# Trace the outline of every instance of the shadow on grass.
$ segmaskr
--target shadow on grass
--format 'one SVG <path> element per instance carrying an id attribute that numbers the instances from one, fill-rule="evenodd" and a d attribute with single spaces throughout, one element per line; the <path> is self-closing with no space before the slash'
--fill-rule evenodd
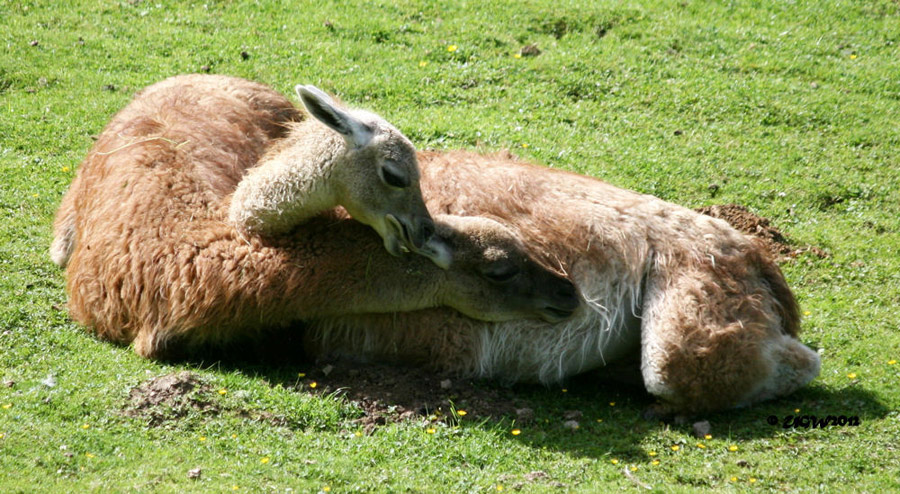
<path id="1" fill-rule="evenodd" d="M 354 422 L 368 433 L 376 433 L 378 427 L 392 422 L 442 420 L 468 427 L 498 428 L 509 433 L 509 439 L 529 445 L 586 457 L 614 457 L 622 461 L 640 462 L 652 460 L 640 445 L 642 437 L 669 429 L 691 437 L 694 422 L 708 420 L 711 434 L 716 440 L 738 441 L 776 436 L 823 428 L 814 422 L 794 421 L 792 417 L 857 417 L 860 424 L 885 417 L 889 410 L 874 393 L 856 386 L 833 389 L 816 383 L 790 396 L 749 407 L 666 422 L 644 419 L 644 411 L 654 404 L 654 398 L 645 392 L 640 382 L 613 381 L 601 371 L 587 373 L 571 379 L 563 386 L 550 387 L 520 384 L 510 386 L 484 379 L 462 379 L 452 374 L 430 371 L 422 367 L 342 360 L 316 362 L 304 357 L 301 334 L 295 331 L 288 335 L 281 333 L 252 342 L 245 342 L 195 355 L 189 363 L 202 368 L 214 367 L 224 372 L 238 371 L 297 392 L 325 395 L 338 394 L 361 409 L 360 416 Z M 817 433 L 829 434 L 852 426 L 830 425 Z M 696 447 L 693 437 L 684 446 Z M 462 419 L 457 413 L 458 409 L 466 412 Z"/>

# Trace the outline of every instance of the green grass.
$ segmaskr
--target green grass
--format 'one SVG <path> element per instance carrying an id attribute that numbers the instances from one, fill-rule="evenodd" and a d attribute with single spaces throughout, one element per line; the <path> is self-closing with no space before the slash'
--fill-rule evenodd
<path id="1" fill-rule="evenodd" d="M 309 492 L 328 486 L 332 492 L 385 491 L 449 492 L 510 490 L 557 491 L 556 481 L 577 492 L 634 488 L 623 467 L 638 467 L 632 476 L 659 491 L 749 490 L 886 492 L 899 489 L 900 387 L 900 337 L 897 330 L 900 300 L 900 5 L 894 1 L 614 2 L 399 2 L 241 2 L 101 1 L 61 2 L 0 0 L 0 317 L 0 374 L 12 386 L 0 385 L 0 492 L 177 492 L 190 491 Z M 352 421 L 360 412 L 340 398 L 315 396 L 271 384 L 265 375 L 295 375 L 297 369 L 192 368 L 225 395 L 212 393 L 220 414 L 193 413 L 155 428 L 121 413 L 131 388 L 148 378 L 182 368 L 139 359 L 131 351 L 94 340 L 65 316 L 64 276 L 47 258 L 53 213 L 91 139 L 137 89 L 174 74 L 199 71 L 205 65 L 215 72 L 263 81 L 286 93 L 297 83 L 312 83 L 388 117 L 420 147 L 504 149 L 547 165 L 582 172 L 690 207 L 734 201 L 768 218 L 799 244 L 819 245 L 832 255 L 824 260 L 807 254 L 782 267 L 805 310 L 803 341 L 823 351 L 823 374 L 808 388 L 784 400 L 711 416 L 714 437 L 700 449 L 687 426 L 667 426 L 639 419 L 647 397 L 579 380 L 565 396 L 557 390 L 525 390 L 540 404 L 537 422 L 513 437 L 510 421 L 461 424 L 427 435 L 419 422 L 390 425 L 358 438 Z M 861 426 L 808 430 L 768 426 L 765 417 L 791 415 L 797 407 L 805 414 L 859 415 Z M 584 427 L 573 433 L 562 429 L 560 415 L 569 408 L 585 411 Z M 514 57 L 529 42 L 543 50 L 538 57 Z M 280 426 L 249 409 L 287 418 Z M 544 471 L 549 478 L 525 481 L 531 471 Z M 187 470 L 202 467 L 200 480 L 188 479 Z M 56 385 L 41 384 L 51 374 Z"/>

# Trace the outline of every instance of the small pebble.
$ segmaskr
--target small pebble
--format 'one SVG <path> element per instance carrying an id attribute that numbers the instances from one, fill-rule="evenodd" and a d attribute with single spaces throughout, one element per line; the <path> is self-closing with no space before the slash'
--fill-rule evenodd
<path id="1" fill-rule="evenodd" d="M 708 421 L 704 420 L 704 421 L 695 422 L 692 427 L 692 433 L 694 437 L 702 439 L 708 434 L 710 434 L 711 429 L 711 425 Z"/>

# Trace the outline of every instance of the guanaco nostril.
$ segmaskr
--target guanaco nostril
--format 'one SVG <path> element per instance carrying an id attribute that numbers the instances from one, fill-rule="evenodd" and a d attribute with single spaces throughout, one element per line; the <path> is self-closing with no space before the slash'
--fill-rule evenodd
<path id="1" fill-rule="evenodd" d="M 435 232 L 435 227 L 433 221 L 428 218 L 423 218 L 419 220 L 418 227 L 418 231 L 419 235 L 413 236 L 412 241 L 416 248 L 422 248 L 428 240 L 432 237 Z"/>

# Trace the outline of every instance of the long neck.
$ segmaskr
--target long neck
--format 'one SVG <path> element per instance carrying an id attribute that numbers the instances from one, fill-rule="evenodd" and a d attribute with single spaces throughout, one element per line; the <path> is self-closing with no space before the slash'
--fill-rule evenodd
<path id="1" fill-rule="evenodd" d="M 284 140 L 274 145 L 272 150 L 240 181 L 231 199 L 229 210 L 229 221 L 241 231 L 265 234 L 280 234 L 289 231 L 297 225 L 322 212 L 338 205 L 337 192 L 333 179 L 335 165 L 346 152 L 347 144 L 343 138 L 314 119 L 310 119 L 297 125 Z"/>

